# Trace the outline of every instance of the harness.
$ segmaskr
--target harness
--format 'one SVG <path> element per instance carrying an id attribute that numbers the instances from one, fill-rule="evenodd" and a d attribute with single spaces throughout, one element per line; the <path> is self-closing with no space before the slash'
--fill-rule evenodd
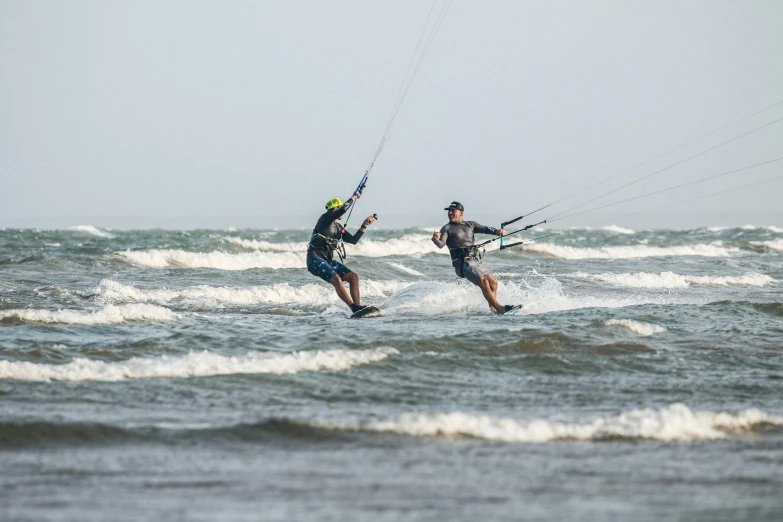
<path id="1" fill-rule="evenodd" d="M 331 249 L 332 251 L 336 251 L 342 264 L 347 256 L 344 243 L 341 239 L 337 239 L 325 236 L 319 233 L 314 233 L 310 240 L 308 247 L 318 248 L 318 246 L 313 244 L 313 240 L 317 238 L 323 240 L 327 247 Z"/>
<path id="2" fill-rule="evenodd" d="M 449 250 L 452 261 L 458 260 L 473 259 L 481 260 L 484 257 L 485 249 L 482 245 L 473 245 L 466 247 L 462 247 Z"/>

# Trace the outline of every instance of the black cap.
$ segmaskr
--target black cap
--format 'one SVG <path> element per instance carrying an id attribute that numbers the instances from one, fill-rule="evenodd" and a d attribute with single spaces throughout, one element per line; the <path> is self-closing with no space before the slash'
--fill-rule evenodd
<path id="1" fill-rule="evenodd" d="M 445 210 L 449 210 L 454 209 L 462 211 L 464 211 L 464 208 L 462 204 L 458 202 L 454 201 L 447 207 L 443 209 Z"/>

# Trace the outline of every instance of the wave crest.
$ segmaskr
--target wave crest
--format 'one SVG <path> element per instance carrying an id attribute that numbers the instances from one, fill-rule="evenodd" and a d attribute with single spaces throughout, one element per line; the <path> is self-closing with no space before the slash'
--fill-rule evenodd
<path id="1" fill-rule="evenodd" d="M 557 421 L 544 419 L 522 420 L 507 418 L 499 418 L 459 412 L 436 414 L 405 414 L 389 420 L 362 422 L 346 422 L 320 421 L 315 423 L 316 427 L 339 430 L 397 434 L 424 437 L 471 438 L 484 440 L 521 443 L 542 443 L 556 441 L 650 440 L 678 442 L 708 441 L 722 439 L 731 434 L 751 431 L 765 425 L 783 426 L 783 418 L 771 416 L 757 409 L 750 409 L 735 413 L 694 412 L 681 403 L 660 409 L 638 409 L 618 415 L 571 421 Z"/>
<path id="2" fill-rule="evenodd" d="M 429 235 L 410 234 L 402 237 L 385 240 L 375 240 L 364 238 L 356 245 L 346 245 L 347 253 L 352 256 L 375 258 L 393 256 L 421 256 L 427 254 L 448 254 L 448 249 L 437 249 L 432 243 Z M 308 244 L 304 242 L 298 243 L 294 242 L 276 243 L 265 241 L 251 240 L 234 237 L 226 237 L 226 241 L 250 250 L 277 252 L 306 252 Z"/>
<path id="3" fill-rule="evenodd" d="M 146 304 L 135 304 L 115 305 L 109 304 L 98 310 L 91 311 L 69 310 L 61 310 L 23 309 L 0 311 L 0 324 L 6 324 L 18 322 L 27 323 L 89 325 L 105 325 L 139 321 L 167 321 L 175 319 L 178 315 L 167 308 Z"/>
<path id="4" fill-rule="evenodd" d="M 99 237 L 110 238 L 115 237 L 110 234 L 106 232 L 102 231 L 95 227 L 91 225 L 80 225 L 76 226 L 72 226 L 67 229 L 69 231 L 73 231 L 85 233 Z"/>
<path id="5" fill-rule="evenodd" d="M 717 257 L 728 257 L 740 250 L 734 247 L 726 247 L 716 244 L 700 244 L 666 247 L 655 247 L 643 245 L 621 246 L 594 248 L 585 248 L 557 245 L 549 243 L 531 243 L 522 247 L 525 252 L 530 252 L 563 259 L 619 259 L 653 257 L 688 256 Z"/>
<path id="6" fill-rule="evenodd" d="M 753 245 L 764 247 L 765 249 L 777 251 L 783 251 L 783 239 L 774 239 L 776 240 L 762 241 L 751 241 L 750 243 Z"/>
<path id="7" fill-rule="evenodd" d="M 606 282 L 616 286 L 638 288 L 684 288 L 694 285 L 717 286 L 763 286 L 775 282 L 773 278 L 767 275 L 755 273 L 748 273 L 743 276 L 697 276 L 676 274 L 672 272 L 650 273 L 641 272 L 635 273 L 611 273 L 591 274 L 579 272 L 572 275 L 578 277 Z"/>
<path id="8" fill-rule="evenodd" d="M 208 308 L 213 308 L 222 304 L 245 305 L 277 304 L 316 305 L 329 305 L 341 302 L 332 287 L 314 283 L 296 287 L 288 283 L 283 283 L 266 286 L 238 287 L 214 287 L 202 285 L 178 289 L 162 289 L 144 290 L 112 280 L 104 279 L 94 291 L 103 300 L 117 302 L 149 302 L 161 304 L 182 303 Z M 360 285 L 362 296 L 369 298 L 383 298 L 412 283 L 401 281 L 383 281 L 361 280 Z"/>
<path id="9" fill-rule="evenodd" d="M 632 229 L 628 228 L 621 227 L 616 225 L 611 225 L 600 228 L 604 231 L 620 234 L 631 235 L 636 233 L 636 231 Z"/>
<path id="10" fill-rule="evenodd" d="M 133 379 L 172 378 L 183 378 L 238 374 L 290 374 L 308 371 L 339 371 L 366 364 L 380 361 L 399 352 L 390 346 L 366 350 L 349 350 L 341 349 L 321 351 L 302 351 L 290 353 L 251 353 L 241 356 L 229 357 L 206 351 L 177 357 L 135 358 L 119 362 L 109 362 L 79 358 L 65 364 L 58 365 L 23 362 L 0 361 L 0 379 L 31 381 L 121 381 Z"/>
<path id="11" fill-rule="evenodd" d="M 616 326 L 625 328 L 638 335 L 643 336 L 651 336 L 657 333 L 661 333 L 668 330 L 664 327 L 659 325 L 627 319 L 613 319 L 602 322 L 605 326 Z"/>
<path id="12" fill-rule="evenodd" d="M 255 268 L 268 268 L 272 269 L 293 268 L 304 268 L 306 265 L 304 252 L 300 254 L 289 252 L 259 252 L 235 254 L 219 251 L 202 253 L 179 250 L 173 250 L 151 249 L 153 250 L 119 252 L 118 255 L 137 265 L 155 268 L 177 267 L 182 268 L 210 268 L 224 270 L 245 270 Z"/>

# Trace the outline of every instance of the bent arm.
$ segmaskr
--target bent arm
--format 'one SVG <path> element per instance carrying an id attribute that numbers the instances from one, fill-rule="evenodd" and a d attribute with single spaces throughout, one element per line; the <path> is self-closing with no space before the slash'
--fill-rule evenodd
<path id="1" fill-rule="evenodd" d="M 441 228 L 440 232 L 440 236 L 437 240 L 433 238 L 432 241 L 435 245 L 439 249 L 443 248 L 446 244 L 448 237 L 448 231 L 449 229 L 447 224 Z"/>
<path id="2" fill-rule="evenodd" d="M 360 229 L 354 234 L 352 234 L 343 228 L 343 234 L 342 236 L 345 243 L 352 244 L 356 244 L 364 234 L 364 231 Z"/>

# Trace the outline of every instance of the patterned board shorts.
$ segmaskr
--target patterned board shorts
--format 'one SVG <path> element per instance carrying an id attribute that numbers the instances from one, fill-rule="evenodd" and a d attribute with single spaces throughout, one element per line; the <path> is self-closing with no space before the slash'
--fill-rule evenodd
<path id="1" fill-rule="evenodd" d="M 341 278 L 352 272 L 351 270 L 344 265 L 334 260 L 330 261 L 321 258 L 307 257 L 307 268 L 310 273 L 328 282 L 336 275 L 339 275 Z"/>
<path id="2" fill-rule="evenodd" d="M 476 259 L 466 258 L 461 262 L 455 261 L 453 265 L 456 273 L 459 277 L 467 279 L 475 285 L 478 285 L 481 277 L 491 275 L 482 265 L 481 261 Z"/>

